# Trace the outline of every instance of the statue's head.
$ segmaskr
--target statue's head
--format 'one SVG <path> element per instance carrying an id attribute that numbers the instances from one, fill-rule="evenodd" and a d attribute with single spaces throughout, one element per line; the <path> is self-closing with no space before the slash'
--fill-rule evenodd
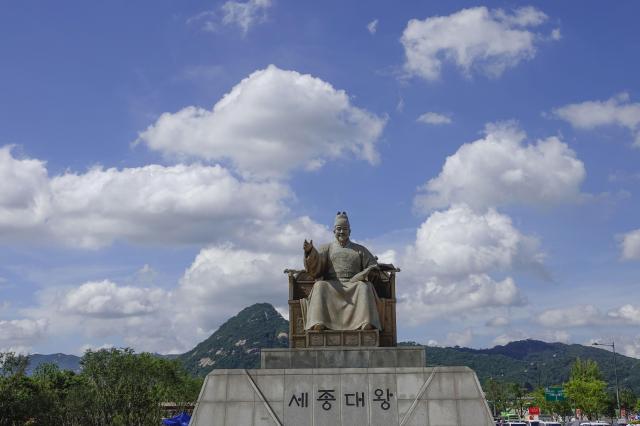
<path id="1" fill-rule="evenodd" d="M 339 243 L 344 244 L 349 241 L 350 232 L 351 232 L 349 221 L 346 212 L 342 211 L 337 213 L 334 223 L 334 234 L 336 239 Z"/>

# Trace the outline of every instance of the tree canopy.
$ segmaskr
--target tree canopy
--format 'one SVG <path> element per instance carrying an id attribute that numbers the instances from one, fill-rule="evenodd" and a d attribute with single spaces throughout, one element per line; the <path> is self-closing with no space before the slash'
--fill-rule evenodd
<path id="1" fill-rule="evenodd" d="M 159 425 L 163 414 L 162 402 L 178 407 L 185 407 L 195 402 L 202 383 L 202 379 L 190 377 L 178 361 L 163 359 L 148 353 L 135 354 L 130 348 L 87 351 L 81 360 L 82 372 L 62 371 L 55 364 L 41 364 L 30 378 L 24 374 L 28 361 L 27 357 L 6 353 L 0 354 L 0 426 L 22 424 L 45 425 L 91 425 L 95 426 L 112 425 Z"/>

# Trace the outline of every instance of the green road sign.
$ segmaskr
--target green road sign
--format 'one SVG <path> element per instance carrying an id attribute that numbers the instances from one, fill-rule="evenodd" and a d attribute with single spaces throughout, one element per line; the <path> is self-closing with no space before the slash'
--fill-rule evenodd
<path id="1" fill-rule="evenodd" d="M 564 391 L 562 387 L 546 387 L 545 390 L 545 400 L 548 401 L 561 401 L 565 400 L 565 398 Z"/>

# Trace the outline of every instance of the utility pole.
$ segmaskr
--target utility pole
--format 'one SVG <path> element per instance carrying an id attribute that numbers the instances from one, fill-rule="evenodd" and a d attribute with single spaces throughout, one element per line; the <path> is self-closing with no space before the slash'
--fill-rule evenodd
<path id="1" fill-rule="evenodd" d="M 615 348 L 615 343 L 613 339 L 611 343 L 599 343 L 595 342 L 591 345 L 598 346 L 604 346 L 611 347 L 613 351 L 614 368 L 614 372 L 616 384 L 616 397 L 618 412 L 619 417 L 621 413 L 621 409 L 619 395 L 619 385 L 617 371 L 616 353 Z"/>

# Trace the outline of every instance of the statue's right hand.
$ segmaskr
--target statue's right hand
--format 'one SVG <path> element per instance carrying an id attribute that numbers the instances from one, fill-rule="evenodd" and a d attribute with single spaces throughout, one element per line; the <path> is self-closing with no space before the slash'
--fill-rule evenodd
<path id="1" fill-rule="evenodd" d="M 307 241 L 306 238 L 303 244 L 304 253 L 307 254 L 313 249 L 313 240 Z"/>

